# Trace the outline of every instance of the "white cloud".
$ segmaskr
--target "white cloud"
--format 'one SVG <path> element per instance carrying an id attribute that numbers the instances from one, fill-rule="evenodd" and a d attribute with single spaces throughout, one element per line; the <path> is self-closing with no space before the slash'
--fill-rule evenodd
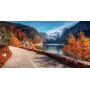
<path id="1" fill-rule="evenodd" d="M 63 28 L 68 28 L 76 24 L 78 22 L 65 22 L 64 25 L 60 26 L 50 30 L 48 30 L 47 34 L 49 35 L 51 33 L 58 32 L 62 34 L 63 30 L 65 29 Z"/>

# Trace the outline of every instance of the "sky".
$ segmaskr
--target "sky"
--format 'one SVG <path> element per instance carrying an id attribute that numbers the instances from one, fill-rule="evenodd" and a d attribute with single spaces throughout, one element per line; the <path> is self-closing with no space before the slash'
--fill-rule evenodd
<path id="1" fill-rule="evenodd" d="M 32 27 L 36 28 L 37 31 L 41 32 L 45 32 L 46 33 L 51 32 L 57 30 L 61 31 L 62 33 L 62 29 L 66 27 L 69 27 L 77 23 L 79 21 L 11 21 L 15 23 L 20 23 L 26 25 L 32 26 Z"/>

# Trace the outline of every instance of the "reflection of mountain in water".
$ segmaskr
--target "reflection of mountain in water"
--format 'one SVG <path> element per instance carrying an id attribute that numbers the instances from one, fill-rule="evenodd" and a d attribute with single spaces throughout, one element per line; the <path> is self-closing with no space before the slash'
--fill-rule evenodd
<path id="1" fill-rule="evenodd" d="M 60 45 L 45 45 L 43 46 L 44 50 L 45 50 L 51 53 L 55 53 L 62 54 L 62 46 Z"/>

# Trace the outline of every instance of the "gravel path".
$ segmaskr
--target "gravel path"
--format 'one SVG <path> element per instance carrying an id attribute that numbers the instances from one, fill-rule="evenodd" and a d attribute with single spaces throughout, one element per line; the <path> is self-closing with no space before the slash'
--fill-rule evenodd
<path id="1" fill-rule="evenodd" d="M 11 50 L 12 54 L 12 55 L 8 61 L 4 64 L 3 68 L 40 68 L 44 67 L 51 68 L 61 68 L 68 67 L 64 65 L 59 63 L 59 62 L 51 58 L 44 55 L 36 54 L 36 52 L 32 51 L 30 51 L 16 47 L 10 46 L 9 49 Z"/>

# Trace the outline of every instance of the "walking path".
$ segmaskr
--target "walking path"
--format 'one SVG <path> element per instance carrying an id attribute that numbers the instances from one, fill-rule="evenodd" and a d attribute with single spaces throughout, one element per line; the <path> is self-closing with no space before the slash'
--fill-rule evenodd
<path id="1" fill-rule="evenodd" d="M 41 67 L 55 68 L 55 67 L 57 68 L 68 67 L 64 65 L 59 63 L 59 62 L 49 57 L 48 57 L 45 55 L 36 54 L 36 52 L 32 51 L 30 51 L 23 49 L 17 47 L 9 46 L 10 51 L 11 49 L 12 55 L 9 59 L 4 65 L 3 68 L 43 68 Z"/>

